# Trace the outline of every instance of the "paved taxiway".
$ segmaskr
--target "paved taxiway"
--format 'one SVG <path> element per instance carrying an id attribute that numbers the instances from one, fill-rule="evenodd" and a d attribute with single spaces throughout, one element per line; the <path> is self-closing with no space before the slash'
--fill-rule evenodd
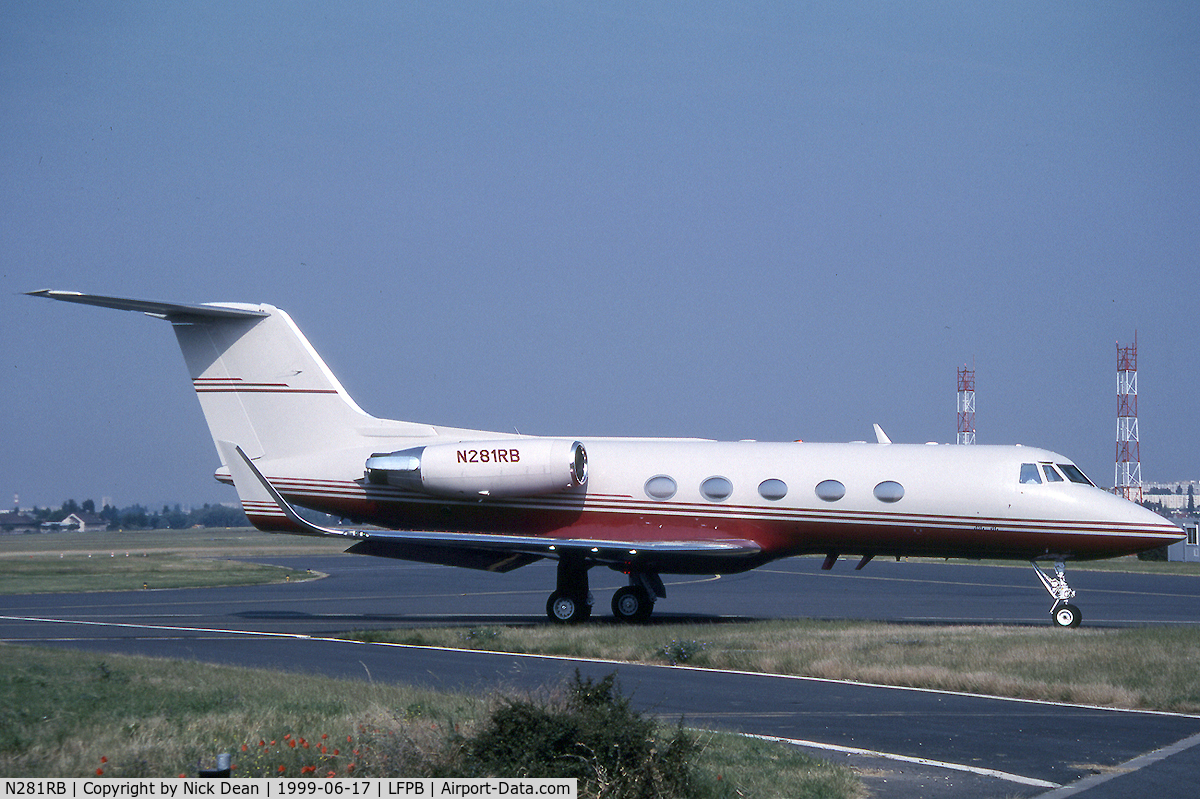
<path id="1" fill-rule="evenodd" d="M 328 573 L 327 579 L 276 586 L 99 594 L 0 597 L 0 640 L 300 670 L 450 688 L 554 683 L 579 669 L 597 677 L 618 668 L 622 685 L 642 708 L 674 718 L 833 747 L 826 755 L 872 766 L 871 789 L 879 796 L 1034 796 L 1065 784 L 1078 789 L 1095 769 L 1105 772 L 1133 761 L 1140 769 L 1090 786 L 1084 797 L 1141 795 L 1149 784 L 1159 798 L 1191 794 L 1200 751 L 1200 717 L 1134 713 L 808 680 L 663 667 L 623 665 L 337 642 L 320 638 L 344 630 L 419 624 L 546 623 L 541 611 L 554 578 L 552 564 L 537 564 L 506 576 L 349 556 L 277 559 L 281 564 Z M 949 564 L 877 562 L 856 573 L 852 563 L 839 563 L 832 574 L 819 571 L 819 558 L 785 560 L 748 574 L 721 578 L 670 577 L 667 598 L 659 603 L 655 619 L 737 623 L 737 619 L 791 617 L 862 618 L 923 623 L 978 621 L 1048 625 L 1048 600 L 1031 569 Z M 1073 571 L 1068 572 L 1087 625 L 1200 624 L 1200 578 Z M 624 577 L 594 569 L 591 584 L 600 610 Z M 1134 760 L 1173 745 L 1180 750 L 1151 763 Z M 855 754 L 859 750 L 908 759 L 889 760 Z"/>

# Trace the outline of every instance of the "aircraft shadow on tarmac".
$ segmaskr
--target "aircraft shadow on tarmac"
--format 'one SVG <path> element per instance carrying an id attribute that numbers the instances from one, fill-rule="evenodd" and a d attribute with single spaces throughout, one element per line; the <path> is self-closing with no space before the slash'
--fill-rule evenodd
<path id="1" fill-rule="evenodd" d="M 545 616 L 528 614 L 490 614 L 485 616 L 466 614 L 447 615 L 359 613 L 355 614 L 329 614 L 281 610 L 249 610 L 229 614 L 233 617 L 248 621 L 286 621 L 291 622 L 307 620 L 325 622 L 336 621 L 344 623 L 350 627 L 365 624 L 376 626 L 383 624 L 393 624 L 399 627 L 414 625 L 427 626 L 555 626 Z M 707 614 L 660 614 L 641 625 L 651 627 L 675 624 L 738 625 L 771 620 L 764 618 L 716 616 Z M 609 617 L 597 617 L 584 624 L 598 626 L 626 626 L 625 622 Z"/>
<path id="2" fill-rule="evenodd" d="M 359 625 L 394 625 L 398 627 L 413 626 L 496 626 L 529 627 L 554 626 L 545 616 L 530 614 L 385 614 L 381 613 L 333 614 L 278 610 L 248 610 L 229 614 L 235 618 L 250 621 L 286 621 L 343 622 L 351 629 Z M 801 619 L 786 617 L 723 616 L 697 613 L 665 613 L 656 615 L 639 626 L 650 627 L 684 624 L 712 626 L 736 626 L 762 622 L 781 621 L 842 622 L 846 619 L 811 617 Z M 1046 624 L 997 619 L 987 620 L 965 619 L 928 620 L 862 619 L 864 623 L 874 622 L 896 626 L 923 627 L 955 627 L 966 625 L 981 627 L 1041 628 Z M 600 616 L 587 621 L 581 626 L 624 627 L 626 623 L 612 617 Z M 1091 626 L 1119 627 L 1128 625 L 1098 623 Z"/>

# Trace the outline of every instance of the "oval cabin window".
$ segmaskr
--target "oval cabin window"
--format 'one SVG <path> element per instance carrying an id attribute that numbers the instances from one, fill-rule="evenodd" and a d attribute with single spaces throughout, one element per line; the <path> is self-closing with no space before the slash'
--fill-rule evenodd
<path id="1" fill-rule="evenodd" d="M 674 479 L 665 475 L 658 475 L 649 479 L 645 485 L 645 491 L 648 496 L 654 499 L 663 500 L 670 499 L 676 493 L 677 485 Z"/>
<path id="2" fill-rule="evenodd" d="M 786 483 L 781 480 L 772 478 L 764 481 L 760 484 L 758 488 L 760 495 L 765 499 L 772 501 L 777 501 L 785 497 L 788 489 Z"/>
<path id="3" fill-rule="evenodd" d="M 818 483 L 815 488 L 815 492 L 818 497 L 825 501 L 831 502 L 839 500 L 845 495 L 845 486 L 839 481 L 830 479 Z"/>
<path id="4" fill-rule="evenodd" d="M 733 488 L 731 481 L 725 477 L 719 476 L 714 476 L 704 480 L 701 484 L 700 489 L 702 496 L 711 501 L 720 501 L 726 499 L 731 495 Z"/>
<path id="5" fill-rule="evenodd" d="M 878 500 L 888 503 L 893 503 L 899 501 L 904 495 L 904 487 L 895 481 L 885 481 L 878 484 L 874 490 L 874 495 Z"/>

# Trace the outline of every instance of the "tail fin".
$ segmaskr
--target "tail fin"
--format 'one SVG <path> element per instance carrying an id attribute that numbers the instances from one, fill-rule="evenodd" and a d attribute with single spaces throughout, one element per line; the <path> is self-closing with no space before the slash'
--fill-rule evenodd
<path id="1" fill-rule="evenodd" d="M 30 294 L 54 299 L 123 310 L 140 311 L 172 323 L 214 442 L 233 441 L 250 457 L 284 458 L 325 449 L 345 449 L 362 443 L 362 436 L 369 433 L 402 436 L 424 436 L 436 434 L 431 427 L 374 418 L 357 406 L 286 313 L 270 305 L 222 304 L 184 305 L 45 290 Z"/>
<path id="2" fill-rule="evenodd" d="M 286 313 L 270 305 L 260 305 L 253 309 L 263 315 L 255 318 L 179 318 L 171 320 L 214 441 L 236 441 L 250 457 L 283 458 L 320 449 L 338 449 L 353 445 L 359 429 L 373 421 L 352 400 Z"/>

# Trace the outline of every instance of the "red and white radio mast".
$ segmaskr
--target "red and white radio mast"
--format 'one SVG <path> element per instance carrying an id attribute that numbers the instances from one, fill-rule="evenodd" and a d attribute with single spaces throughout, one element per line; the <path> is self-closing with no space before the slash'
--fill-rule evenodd
<path id="1" fill-rule="evenodd" d="M 958 379 L 957 408 L 957 444 L 976 444 L 975 423 L 975 369 L 968 369 L 965 365 L 957 371 Z"/>
<path id="2" fill-rule="evenodd" d="M 1137 413 L 1137 336 L 1136 331 L 1133 346 L 1123 348 L 1117 341 L 1117 402 L 1116 455 L 1114 493 L 1136 502 L 1142 502 L 1142 485 L 1140 465 L 1140 450 Z"/>

